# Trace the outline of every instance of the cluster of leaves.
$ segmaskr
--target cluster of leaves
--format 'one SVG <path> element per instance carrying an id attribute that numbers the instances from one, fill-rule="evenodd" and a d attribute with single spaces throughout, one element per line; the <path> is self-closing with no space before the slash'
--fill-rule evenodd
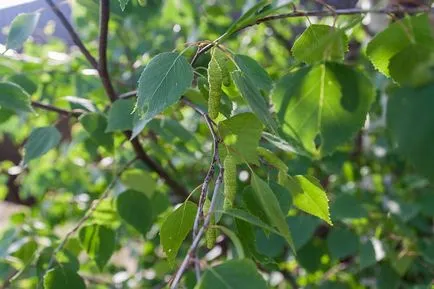
<path id="1" fill-rule="evenodd" d="M 428 13 L 409 15 L 393 21 L 379 33 L 370 37 L 361 16 L 340 16 L 332 25 L 329 18 L 316 18 L 315 25 L 297 17 L 271 22 L 277 13 L 297 14 L 291 5 L 262 1 L 251 7 L 240 2 L 232 6 L 224 1 L 211 5 L 196 1 L 144 1 L 112 0 L 108 50 L 111 76 L 115 89 L 124 92 L 137 88 L 136 98 L 122 97 L 110 103 L 95 70 L 90 69 L 83 56 L 68 49 L 60 40 L 51 37 L 44 46 L 26 41 L 37 26 L 40 12 L 19 15 L 11 24 L 6 47 L 10 51 L 0 58 L 0 132 L 3 139 L 16 144 L 21 159 L 2 162 L 1 168 L 19 187 L 20 197 L 32 196 L 38 203 L 11 216 L 8 227 L 0 232 L 0 279 L 19 288 L 163 288 L 172 278 L 184 258 L 204 271 L 198 280 L 192 270 L 188 270 L 181 281 L 186 288 L 283 288 L 287 286 L 307 288 L 430 288 L 434 274 L 433 209 L 434 154 L 430 148 L 434 134 L 434 37 Z M 99 34 L 96 2 L 77 0 L 72 8 L 77 30 L 91 53 L 99 50 L 92 40 Z M 202 185 L 206 200 L 213 199 L 203 215 L 211 220 L 209 227 L 202 222 L 202 229 L 217 235 L 207 234 L 209 251 L 204 237 L 196 246 L 190 236 L 203 209 L 199 195 Z M 152 162 L 143 162 L 134 145 L 125 138 L 125 131 L 128 138 L 139 140 Z M 363 43 L 354 61 L 348 58 L 349 43 Z M 188 197 L 176 190 L 168 178 L 174 179 L 192 193 Z M 217 174 L 209 166 L 210 159 L 218 172 L 224 172 L 224 185 L 220 186 Z M 0 194 L 8 195 L 8 187 L 1 185 Z M 267 25 L 244 29 L 264 21 Z M 205 179 L 207 170 L 215 183 Z M 229 12 L 241 12 L 236 20 Z M 12 51 L 23 47 L 25 54 Z M 193 242 L 194 259 L 189 253 Z M 287 31 L 289 21 L 294 31 Z M 177 52 L 166 52 L 172 46 Z"/>

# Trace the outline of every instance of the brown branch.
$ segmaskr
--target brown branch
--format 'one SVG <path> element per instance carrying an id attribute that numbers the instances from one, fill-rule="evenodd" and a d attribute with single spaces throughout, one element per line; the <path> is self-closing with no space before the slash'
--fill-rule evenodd
<path id="1" fill-rule="evenodd" d="M 33 107 L 41 109 L 48 111 L 55 112 L 61 115 L 67 116 L 70 117 L 70 116 L 74 117 L 78 117 L 84 112 L 80 110 L 71 110 L 73 111 L 63 109 L 52 105 L 46 104 L 36 101 L 32 101 L 31 104 Z"/>
<path id="2" fill-rule="evenodd" d="M 110 4 L 109 0 L 101 0 L 100 9 L 100 17 L 99 30 L 100 28 L 99 37 L 99 52 L 98 71 L 105 90 L 109 98 L 113 102 L 118 98 L 112 84 L 108 71 L 107 64 L 107 49 L 108 29 L 108 25 L 110 17 Z"/>
<path id="3" fill-rule="evenodd" d="M 75 31 L 71 24 L 66 17 L 52 0 L 46 0 L 47 3 L 59 19 L 60 21 L 67 31 L 75 44 L 86 58 L 93 68 L 98 69 L 98 65 L 96 60 L 90 53 L 84 45 L 77 33 Z"/>

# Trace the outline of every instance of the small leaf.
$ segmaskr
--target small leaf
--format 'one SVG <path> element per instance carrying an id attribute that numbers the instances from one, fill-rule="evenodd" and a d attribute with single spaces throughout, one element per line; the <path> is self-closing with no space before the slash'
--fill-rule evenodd
<path id="1" fill-rule="evenodd" d="M 132 112 L 134 107 L 134 100 L 130 99 L 119 99 L 112 104 L 108 113 L 108 123 L 105 132 L 124 131 L 128 130 L 132 130 L 133 126 L 133 116 Z"/>
<path id="2" fill-rule="evenodd" d="M 205 272 L 199 282 L 194 288 L 197 289 L 239 289 L 243 288 L 256 289 L 266 289 L 268 288 L 262 276 L 258 273 L 255 264 L 250 260 L 244 259 L 242 260 L 233 260 L 227 261 L 219 265 L 213 267 L 209 267 Z"/>
<path id="3" fill-rule="evenodd" d="M 123 220 L 134 228 L 139 232 L 145 237 L 148 231 L 152 225 L 153 217 L 152 205 L 150 199 L 144 194 L 140 192 L 132 190 L 127 190 L 120 194 L 117 198 L 116 202 L 117 206 L 117 210 L 119 214 Z"/>
<path id="4" fill-rule="evenodd" d="M 330 253 L 332 257 L 338 260 L 352 255 L 357 252 L 359 245 L 359 240 L 357 235 L 347 229 L 335 228 L 329 234 L 327 238 L 327 242 Z"/>
<path id="5" fill-rule="evenodd" d="M 170 263 L 172 267 L 173 265 L 179 249 L 182 243 L 192 229 L 195 217 L 197 211 L 197 207 L 194 203 L 190 202 L 185 202 L 170 214 L 164 221 L 160 229 L 161 243 L 164 251 L 168 257 L 169 264 Z"/>
<path id="6" fill-rule="evenodd" d="M 33 110 L 31 106 L 30 95 L 19 86 L 14 83 L 10 82 L 0 82 L 0 107 L 17 112 L 17 113 L 24 112 L 32 112 Z"/>
<path id="7" fill-rule="evenodd" d="M 309 64 L 313 64 L 317 62 L 329 60 L 330 61 L 340 61 L 344 59 L 344 55 L 348 48 L 348 40 L 344 31 L 327 25 L 313 24 L 307 28 L 299 38 L 294 43 L 292 50 L 294 57 L 299 61 L 304 62 Z"/>
<path id="8" fill-rule="evenodd" d="M 288 176 L 287 177 L 284 182 L 285 187 L 289 190 L 293 197 L 293 202 L 296 207 L 327 222 L 328 224 L 332 225 L 332 222 L 330 218 L 329 208 L 327 195 L 321 186 L 318 180 L 310 176 L 303 176 L 299 175 L 294 177 Z"/>
<path id="9" fill-rule="evenodd" d="M 422 15 L 409 17 L 396 21 L 383 31 L 377 34 L 368 45 L 366 51 L 367 55 L 375 67 L 382 73 L 387 76 L 389 76 L 389 63 L 392 57 L 407 47 L 412 44 L 420 44 L 425 46 L 428 48 L 434 46 L 434 41 L 431 27 L 427 13 Z"/>
<path id="10" fill-rule="evenodd" d="M 395 55 L 390 60 L 389 69 L 390 75 L 395 81 L 402 85 L 419 86 L 429 83 L 434 79 L 434 51 L 431 47 L 429 48 L 422 45 L 410 45 Z"/>
<path id="11" fill-rule="evenodd" d="M 280 233 L 272 227 L 262 221 L 262 220 L 255 216 L 243 210 L 232 208 L 225 210 L 221 213 L 231 216 L 235 218 L 246 222 L 270 232 L 280 235 Z"/>
<path id="12" fill-rule="evenodd" d="M 294 243 L 296 250 L 300 249 L 310 241 L 314 234 L 316 229 L 320 222 L 317 218 L 307 215 L 301 215 L 299 216 L 287 217 L 287 222 L 292 233 Z"/>
<path id="13" fill-rule="evenodd" d="M 240 69 L 257 87 L 265 92 L 269 92 L 272 87 L 272 81 L 270 77 L 266 71 L 253 59 L 245 55 L 236 54 L 233 58 Z"/>
<path id="14" fill-rule="evenodd" d="M 6 49 L 19 49 L 28 38 L 34 31 L 36 27 L 40 17 L 40 13 L 22 13 L 15 17 L 16 18 L 12 21 L 10 29 L 7 40 Z"/>
<path id="15" fill-rule="evenodd" d="M 246 100 L 252 110 L 265 126 L 267 126 L 275 134 L 277 130 L 277 124 L 271 115 L 269 109 L 269 105 L 256 87 L 256 86 L 252 81 L 246 74 L 241 71 L 232 71 L 232 77 L 236 85 L 244 99 Z"/>
<path id="16" fill-rule="evenodd" d="M 280 233 L 286 240 L 295 253 L 295 250 L 290 231 L 287 224 L 285 219 L 285 215 L 282 211 L 280 207 L 279 203 L 275 195 L 266 182 L 259 178 L 256 174 L 252 173 L 251 181 L 251 185 L 255 194 L 256 198 L 261 205 L 270 223 L 275 226 Z"/>
<path id="17" fill-rule="evenodd" d="M 55 127 L 49 126 L 47 127 L 42 127 L 33 129 L 24 147 L 25 152 L 24 159 L 24 164 L 43 155 L 53 148 L 58 145 L 61 139 L 61 135 Z"/>
<path id="18" fill-rule="evenodd" d="M 88 113 L 80 117 L 80 122 L 88 133 L 92 141 L 96 144 L 103 147 L 109 151 L 113 150 L 113 137 L 111 133 L 106 133 L 107 123 L 107 119 L 103 114 L 99 113 Z"/>
<path id="19" fill-rule="evenodd" d="M 172 52 L 168 53 L 162 53 L 153 58 L 145 68 L 142 73 L 138 82 L 138 97 L 136 106 L 140 117 L 140 122 L 143 126 L 158 114 L 162 112 L 167 108 L 177 102 L 185 91 L 190 87 L 193 79 L 193 71 L 191 66 L 183 56 L 177 53 Z"/>
<path id="20" fill-rule="evenodd" d="M 101 271 L 109 260 L 115 249 L 115 232 L 107 227 L 95 224 L 83 227 L 79 233 L 79 239 L 82 246 L 86 251 L 90 258 L 94 260 L 98 266 Z"/>
<path id="21" fill-rule="evenodd" d="M 374 248 L 372 243 L 369 239 L 367 242 L 361 244 L 360 247 L 360 254 L 359 252 L 360 258 L 360 269 L 363 269 L 373 265 L 377 262 L 376 260 L 376 256 Z"/>
<path id="22" fill-rule="evenodd" d="M 129 0 L 119 0 L 120 6 L 122 11 L 124 11 L 126 7 L 127 3 L 128 5 Z"/>
<path id="23" fill-rule="evenodd" d="M 229 151 L 235 158 L 238 164 L 246 162 L 256 164 L 258 164 L 258 156 L 256 150 L 259 144 L 262 130 L 262 123 L 251 113 L 241 113 L 219 123 L 219 131 L 224 142 Z"/>
<path id="24" fill-rule="evenodd" d="M 273 101 L 278 112 L 278 117 L 283 131 L 287 137 L 295 142 L 314 157 L 320 157 L 329 154 L 346 141 L 362 127 L 375 96 L 374 87 L 366 76 L 351 68 L 342 64 L 334 63 L 326 63 L 304 68 L 283 77 L 276 86 L 273 95 Z"/>
<path id="25" fill-rule="evenodd" d="M 391 91 L 387 106 L 387 126 L 391 134 L 397 152 L 406 158 L 410 163 L 414 165 L 418 172 L 434 180 L 434 151 L 431 144 L 434 142 L 434 115 L 431 110 L 434 106 L 434 100 L 433 96 L 434 90 L 434 84 L 430 84 L 422 87 L 414 88 L 407 87 L 403 88 L 398 88 Z"/>
<path id="26" fill-rule="evenodd" d="M 86 286 L 82 278 L 75 272 L 67 268 L 63 267 L 59 267 L 49 270 L 44 277 L 44 289 L 60 289 L 58 288 L 67 289 L 86 289 Z"/>
<path id="27" fill-rule="evenodd" d="M 130 169 L 123 172 L 121 178 L 122 183 L 126 185 L 130 189 L 140 192 L 144 193 L 147 197 L 151 198 L 153 195 L 157 185 L 156 181 L 152 177 L 149 172 L 143 170 L 137 169 Z"/>

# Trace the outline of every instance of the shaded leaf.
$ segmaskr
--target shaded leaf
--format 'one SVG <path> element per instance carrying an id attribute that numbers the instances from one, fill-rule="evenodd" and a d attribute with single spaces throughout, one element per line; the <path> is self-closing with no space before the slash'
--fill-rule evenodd
<path id="1" fill-rule="evenodd" d="M 19 49 L 28 38 L 34 31 L 36 27 L 40 17 L 40 13 L 22 13 L 15 17 L 16 18 L 12 21 L 7 40 L 6 49 Z"/>
<path id="2" fill-rule="evenodd" d="M 119 3 L 122 11 L 124 11 L 127 4 L 128 4 L 129 0 L 119 0 Z"/>
<path id="3" fill-rule="evenodd" d="M 60 289 L 58 288 L 67 289 L 85 289 L 86 287 L 84 282 L 82 278 L 75 272 L 67 268 L 62 267 L 58 267 L 50 270 L 44 275 L 44 289 Z"/>
<path id="4" fill-rule="evenodd" d="M 429 48 L 434 44 L 434 40 L 427 13 L 422 15 L 414 16 L 404 18 L 393 23 L 386 29 L 375 36 L 368 45 L 366 51 L 367 55 L 375 67 L 381 72 L 387 76 L 389 76 L 389 63 L 392 57 L 407 47 L 412 44 L 420 44 Z"/>
<path id="5" fill-rule="evenodd" d="M 108 113 L 108 123 L 105 132 L 121 131 L 132 130 L 133 126 L 133 116 L 132 112 L 134 107 L 134 100 L 130 99 L 119 99 L 112 104 Z"/>
<path id="6" fill-rule="evenodd" d="M 119 214 L 125 222 L 129 224 L 145 237 L 152 224 L 153 218 L 153 214 L 152 205 L 150 199 L 144 194 L 140 192 L 132 190 L 127 190 L 120 194 L 117 198 L 116 202 L 117 206 L 117 210 Z"/>
<path id="7" fill-rule="evenodd" d="M 267 286 L 261 275 L 258 273 L 254 263 L 247 259 L 242 260 L 233 260 L 227 261 L 221 264 L 207 269 L 195 287 L 195 289 L 239 289 L 243 288 L 256 289 L 267 289 Z"/>
<path id="8" fill-rule="evenodd" d="M 282 211 L 280 207 L 279 203 L 276 197 L 266 182 L 259 178 L 256 174 L 252 173 L 251 181 L 251 185 L 255 194 L 256 198 L 261 205 L 270 223 L 277 228 L 277 229 L 284 237 L 295 253 L 295 250 L 290 231 L 287 224 L 285 219 L 285 215 Z"/>
<path id="9" fill-rule="evenodd" d="M 360 258 L 360 269 L 363 269 L 373 265 L 377 262 L 376 260 L 376 256 L 374 248 L 372 242 L 369 240 L 360 245 L 360 253 L 359 251 Z"/>
<path id="10" fill-rule="evenodd" d="M 114 231 L 107 227 L 95 224 L 87 226 L 81 228 L 79 232 L 79 239 L 82 246 L 86 251 L 90 258 L 94 260 L 98 266 L 101 271 L 109 260 L 115 249 L 116 236 Z"/>
<path id="11" fill-rule="evenodd" d="M 182 243 L 192 229 L 195 217 L 197 210 L 197 205 L 191 202 L 186 202 L 180 206 L 169 215 L 167 217 L 164 221 L 161 227 L 160 232 L 160 238 L 162 247 L 168 258 L 169 263 L 173 266 L 176 257 L 179 249 L 181 247 Z"/>
<path id="12" fill-rule="evenodd" d="M 235 62 L 241 71 L 260 89 L 266 92 L 270 91 L 272 87 L 272 81 L 270 77 L 263 67 L 260 65 L 253 59 L 246 55 L 236 54 L 234 57 Z"/>
<path id="13" fill-rule="evenodd" d="M 19 113 L 22 112 L 32 112 L 33 110 L 31 106 L 30 95 L 19 86 L 14 83 L 10 82 L 0 82 L 0 107 Z"/>
<path id="14" fill-rule="evenodd" d="M 341 228 L 334 228 L 329 234 L 327 238 L 327 243 L 331 256 L 336 259 L 341 259 L 347 257 L 356 253 L 359 247 L 359 241 L 358 236 L 354 234 L 354 233 L 347 229 Z"/>
<path id="15" fill-rule="evenodd" d="M 387 110 L 387 127 L 390 132 L 397 151 L 407 159 L 422 174 L 434 180 L 434 152 L 431 145 L 434 141 L 434 115 L 431 110 L 434 106 L 434 98 L 432 97 L 434 92 L 434 84 L 415 88 L 406 87 L 392 90 L 388 101 Z"/>
<path id="16" fill-rule="evenodd" d="M 24 146 L 25 153 L 24 158 L 24 164 L 43 155 L 53 148 L 58 145 L 61 139 L 61 135 L 57 129 L 51 125 L 47 127 L 42 127 L 33 129 L 29 137 Z"/>
<path id="17" fill-rule="evenodd" d="M 244 99 L 245 99 L 252 110 L 265 126 L 267 126 L 275 134 L 277 130 L 277 124 L 271 115 L 269 109 L 269 105 L 256 87 L 256 86 L 252 81 L 246 74 L 241 71 L 233 71 L 232 76 L 234 82 Z"/>
<path id="18" fill-rule="evenodd" d="M 88 113 L 80 117 L 80 122 L 88 133 L 92 141 L 96 144 L 103 147 L 109 151 L 111 151 L 114 147 L 112 134 L 106 132 L 107 124 L 107 119 L 103 114 L 99 113 Z"/>
<path id="19" fill-rule="evenodd" d="M 357 71 L 344 65 L 335 63 L 326 63 L 301 69 L 282 78 L 277 85 L 273 94 L 273 99 L 283 131 L 288 138 L 294 141 L 307 152 L 316 157 L 320 157 L 329 154 L 346 141 L 362 127 L 375 95 L 375 91 L 369 79 Z"/>

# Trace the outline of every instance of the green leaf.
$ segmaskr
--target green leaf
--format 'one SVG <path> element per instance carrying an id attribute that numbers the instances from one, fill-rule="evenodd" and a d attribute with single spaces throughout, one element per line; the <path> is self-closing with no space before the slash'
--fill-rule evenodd
<path id="1" fill-rule="evenodd" d="M 122 173 L 121 178 L 122 183 L 126 185 L 130 189 L 140 192 L 144 193 L 147 197 L 151 198 L 153 195 L 157 185 L 156 181 L 152 177 L 150 173 L 139 169 L 129 169 Z"/>
<path id="2" fill-rule="evenodd" d="M 127 190 L 122 193 L 118 196 L 116 201 L 117 209 L 119 214 L 123 220 L 134 228 L 139 232 L 145 237 L 148 231 L 152 225 L 153 218 L 153 214 L 152 205 L 150 199 L 144 194 L 140 192 L 132 190 Z"/>
<path id="3" fill-rule="evenodd" d="M 16 18 L 12 21 L 7 40 L 6 49 L 16 49 L 20 48 L 23 44 L 34 31 L 36 27 L 40 17 L 40 13 L 22 13 L 15 17 Z"/>
<path id="4" fill-rule="evenodd" d="M 330 218 L 329 208 L 327 195 L 318 180 L 310 176 L 303 176 L 299 175 L 294 177 L 287 175 L 284 181 L 284 186 L 289 190 L 293 197 L 293 202 L 296 207 L 305 212 L 315 216 L 325 221 L 332 226 L 332 222 Z"/>
<path id="5" fill-rule="evenodd" d="M 269 105 L 264 98 L 260 93 L 256 86 L 252 81 L 246 74 L 241 71 L 233 71 L 232 76 L 234 82 L 243 97 L 247 102 L 252 110 L 265 126 L 267 126 L 275 134 L 277 130 L 277 124 L 271 115 L 269 111 Z"/>
<path id="6" fill-rule="evenodd" d="M 232 208 L 225 210 L 221 213 L 231 216 L 235 218 L 246 222 L 270 232 L 280 235 L 282 234 L 276 230 L 272 227 L 262 221 L 262 220 L 255 216 L 243 210 Z"/>
<path id="7" fill-rule="evenodd" d="M 434 83 L 426 86 L 415 88 L 410 87 L 394 89 L 390 94 L 387 107 L 387 127 L 389 130 L 397 151 L 409 161 L 422 174 L 434 180 L 434 151 L 431 145 L 434 141 L 434 115 L 432 112 L 434 105 L 434 98 L 432 97 L 434 92 Z"/>
<path id="8" fill-rule="evenodd" d="M 262 277 L 257 271 L 255 264 L 251 261 L 247 259 L 242 260 L 233 260 L 227 261 L 219 265 L 213 267 L 209 267 L 205 272 L 199 282 L 195 287 L 195 289 L 239 289 L 243 288 L 256 289 L 266 289 L 268 288 Z"/>
<path id="9" fill-rule="evenodd" d="M 335 200 L 332 205 L 331 212 L 332 217 L 334 220 L 351 219 L 364 218 L 368 216 L 366 209 L 361 206 L 361 202 L 355 196 L 348 194 L 340 194 Z"/>
<path id="10" fill-rule="evenodd" d="M 49 270 L 44 277 L 44 289 L 60 289 L 58 288 L 67 289 L 86 289 L 86 286 L 82 278 L 75 272 L 67 268 L 63 267 L 59 267 Z"/>
<path id="11" fill-rule="evenodd" d="M 427 14 L 409 17 L 396 21 L 383 31 L 377 34 L 368 45 L 366 51 L 367 55 L 375 67 L 382 73 L 387 76 L 389 76 L 389 63 L 393 56 L 412 44 L 420 44 L 429 48 L 434 45 L 434 41 L 430 22 Z"/>
<path id="12" fill-rule="evenodd" d="M 389 264 L 385 263 L 383 263 L 380 268 L 378 272 L 376 288 L 381 289 L 396 289 L 400 287 L 400 283 L 401 283 L 399 275 L 391 268 Z"/>
<path id="13" fill-rule="evenodd" d="M 80 122 L 88 133 L 92 141 L 96 144 L 103 147 L 108 151 L 112 151 L 114 146 L 113 141 L 113 137 L 111 133 L 106 133 L 107 123 L 107 119 L 103 114 L 99 113 L 88 113 L 80 117 Z"/>
<path id="14" fill-rule="evenodd" d="M 142 73 L 138 82 L 138 90 L 137 109 L 139 113 L 145 113 L 140 116 L 140 122 L 145 125 L 158 114 L 162 112 L 167 108 L 177 102 L 185 91 L 190 87 L 193 79 L 193 71 L 191 66 L 183 56 L 177 53 L 172 52 L 168 53 L 162 53 L 153 58 L 145 68 Z"/>
<path id="15" fill-rule="evenodd" d="M 268 0 L 262 0 L 257 3 L 251 7 L 240 17 L 234 22 L 232 24 L 225 33 L 226 37 L 228 37 L 238 29 L 243 26 L 252 21 L 256 20 L 258 16 L 258 12 L 263 10 L 263 8 L 269 5 L 270 1 Z"/>
<path id="16" fill-rule="evenodd" d="M 318 227 L 320 221 L 318 219 L 308 215 L 302 215 L 298 216 L 288 217 L 287 220 L 288 225 L 292 233 L 295 249 L 298 250 L 304 246 L 313 236 L 317 227 Z"/>
<path id="17" fill-rule="evenodd" d="M 176 257 L 179 249 L 181 247 L 182 243 L 192 229 L 195 217 L 197 210 L 197 205 L 191 202 L 186 202 L 180 206 L 169 215 L 167 217 L 164 221 L 161 227 L 160 232 L 160 238 L 162 247 L 168 258 L 169 263 L 173 266 Z"/>
<path id="18" fill-rule="evenodd" d="M 7 81 L 11 82 L 18 85 L 19 86 L 30 95 L 34 94 L 37 90 L 38 89 L 38 85 L 31 80 L 26 74 L 16 74 L 9 77 L 8 76 Z"/>
<path id="19" fill-rule="evenodd" d="M 360 245 L 360 251 L 359 256 L 360 254 L 360 269 L 363 269 L 369 267 L 373 265 L 377 262 L 376 259 L 375 251 L 372 242 L 369 240 Z"/>
<path id="20" fill-rule="evenodd" d="M 236 159 L 237 163 L 243 163 L 247 162 L 249 163 L 258 164 L 258 156 L 256 150 L 259 144 L 262 130 L 262 123 L 251 113 L 241 113 L 219 123 L 219 132 L 225 144 L 229 151 Z"/>
<path id="21" fill-rule="evenodd" d="M 390 76 L 397 82 L 402 85 L 416 86 L 420 86 L 428 83 L 434 79 L 434 50 L 421 45 L 410 45 L 398 53 L 391 58 L 389 66 Z"/>
<path id="22" fill-rule="evenodd" d="M 24 158 L 24 163 L 28 163 L 32 160 L 37 158 L 43 155 L 53 148 L 58 145 L 61 139 L 61 135 L 57 129 L 51 125 L 47 127 L 42 127 L 33 129 L 29 137 L 24 146 L 25 153 Z"/>
<path id="23" fill-rule="evenodd" d="M 278 83 L 273 95 L 273 99 L 283 131 L 287 137 L 293 140 L 307 152 L 316 157 L 320 157 L 329 154 L 334 151 L 337 146 L 341 145 L 360 129 L 363 125 L 375 95 L 375 91 L 369 79 L 359 72 L 344 65 L 335 63 L 326 63 L 304 68 L 283 77 Z"/>
<path id="24" fill-rule="evenodd" d="M 31 106 L 30 95 L 19 86 L 14 83 L 10 82 L 0 82 L 0 107 L 14 111 L 18 113 L 23 112 L 32 112 L 33 110 Z"/>
<path id="25" fill-rule="evenodd" d="M 314 24 L 309 26 L 295 42 L 292 49 L 294 57 L 299 61 L 304 62 L 309 64 L 313 64 L 317 62 L 329 60 L 330 61 L 340 61 L 344 59 L 344 55 L 348 48 L 348 40 L 343 30 L 335 28 L 331 26 L 318 24 Z"/>
<path id="26" fill-rule="evenodd" d="M 109 260 L 115 249 L 115 243 L 116 239 L 115 232 L 109 228 L 104 226 L 94 224 L 82 228 L 79 233 L 79 239 L 82 246 L 86 251 L 90 258 L 95 261 L 101 271 Z"/>
<path id="27" fill-rule="evenodd" d="M 134 99 L 119 99 L 112 104 L 108 113 L 108 123 L 105 132 L 122 131 L 131 130 L 133 127 L 133 116 L 132 112 L 134 107 Z"/>
<path id="28" fill-rule="evenodd" d="M 327 238 L 327 244 L 329 249 L 330 255 L 334 258 L 338 260 L 352 255 L 356 253 L 359 247 L 359 241 L 358 236 L 354 234 L 354 233 L 347 229 L 341 228 L 334 228 L 329 234 Z"/>
<path id="29" fill-rule="evenodd" d="M 127 4 L 128 4 L 129 0 L 119 0 L 120 6 L 122 11 L 124 11 Z"/>
<path id="30" fill-rule="evenodd" d="M 270 223 L 275 226 L 280 233 L 286 240 L 295 253 L 295 250 L 290 231 L 287 224 L 285 219 L 285 215 L 282 211 L 280 207 L 279 203 L 276 197 L 266 182 L 265 182 L 252 172 L 251 183 L 256 198 L 261 205 Z"/>
<path id="31" fill-rule="evenodd" d="M 233 57 L 236 63 L 239 68 L 257 87 L 265 92 L 269 92 L 272 88 L 272 81 L 270 77 L 266 71 L 253 59 L 245 55 L 237 54 Z"/>

